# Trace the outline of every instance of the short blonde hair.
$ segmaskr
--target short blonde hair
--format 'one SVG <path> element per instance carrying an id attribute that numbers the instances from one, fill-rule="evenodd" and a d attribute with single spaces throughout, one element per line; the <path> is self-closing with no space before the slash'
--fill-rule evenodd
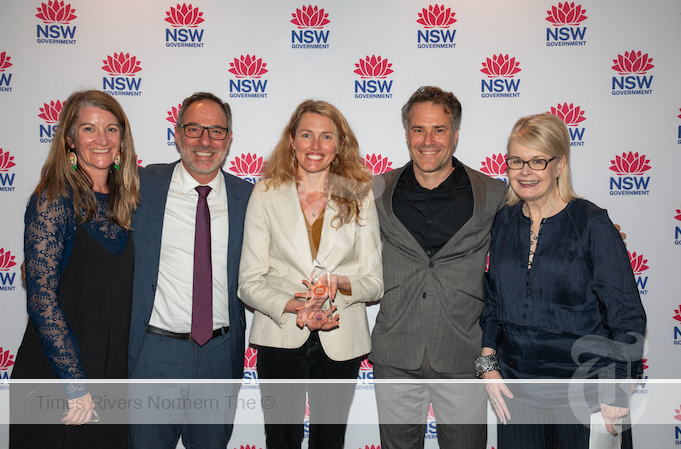
<path id="1" fill-rule="evenodd" d="M 514 126 L 507 142 L 507 153 L 513 142 L 542 152 L 551 157 L 561 158 L 565 155 L 565 164 L 561 173 L 558 177 L 558 188 L 561 199 L 566 202 L 579 198 L 573 189 L 571 180 L 570 161 L 570 137 L 567 127 L 561 119 L 554 115 L 547 113 L 543 113 L 520 118 Z M 506 196 L 506 205 L 515 205 L 521 200 L 510 187 Z"/>

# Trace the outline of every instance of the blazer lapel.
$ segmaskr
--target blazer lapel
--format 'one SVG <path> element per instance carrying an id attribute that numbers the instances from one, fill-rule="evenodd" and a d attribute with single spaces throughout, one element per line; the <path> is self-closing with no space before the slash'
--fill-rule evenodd
<path id="1" fill-rule="evenodd" d="M 337 241 L 342 228 L 336 229 L 332 227 L 332 222 L 338 210 L 331 201 L 327 201 L 325 211 L 319 248 L 317 254 L 317 261 L 325 268 L 332 273 L 336 269 L 335 262 L 329 259 L 329 257 Z"/>
<path id="2" fill-rule="evenodd" d="M 486 191 L 484 183 L 480 181 L 479 174 L 465 165 L 464 166 L 470 181 L 474 199 L 474 209 L 471 217 L 446 244 L 435 256 L 436 257 L 439 255 L 448 254 L 447 248 L 456 244 L 463 238 L 469 235 L 470 230 L 479 224 L 486 202 Z"/>
<path id="3" fill-rule="evenodd" d="M 405 247 L 412 247 L 413 254 L 418 254 L 427 259 L 428 257 L 422 247 L 410 232 L 396 216 L 393 210 L 392 202 L 395 189 L 399 179 L 404 171 L 413 162 L 408 162 L 405 166 L 389 173 L 390 177 L 387 182 L 381 199 L 385 213 L 385 220 L 380 223 L 383 232 L 387 233 L 396 232 L 400 232 L 400 238 L 394 241 L 400 244 Z"/>
<path id="4" fill-rule="evenodd" d="M 297 193 L 297 189 L 295 183 L 284 183 L 277 189 L 278 195 L 275 202 L 279 221 L 288 241 L 293 245 L 299 257 L 304 272 L 310 272 L 312 269 L 312 260 L 307 229 L 304 216 Z"/>

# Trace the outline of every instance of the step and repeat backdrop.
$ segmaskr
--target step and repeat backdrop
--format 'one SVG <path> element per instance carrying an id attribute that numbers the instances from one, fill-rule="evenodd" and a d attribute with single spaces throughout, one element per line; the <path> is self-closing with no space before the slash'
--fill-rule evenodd
<path id="1" fill-rule="evenodd" d="M 3 1 L 0 7 L 0 393 L 0 446 L 7 442 L 9 384 L 14 358 L 26 326 L 25 289 L 19 269 L 23 259 L 23 217 L 28 197 L 38 181 L 65 99 L 75 90 L 95 87 L 116 96 L 130 118 L 140 165 L 178 160 L 173 131 L 180 103 L 195 91 L 211 91 L 230 103 L 234 116 L 234 139 L 224 170 L 254 183 L 260 178 L 262 169 L 293 109 L 307 98 L 330 101 L 342 111 L 357 134 L 367 166 L 376 174 L 402 166 L 409 158 L 400 117 L 401 106 L 420 85 L 435 85 L 456 93 L 464 108 L 456 156 L 464 163 L 492 177 L 507 180 L 504 158 L 506 138 L 517 118 L 546 111 L 563 118 L 570 131 L 574 183 L 579 194 L 608 210 L 612 220 L 624 228 L 631 263 L 648 317 L 644 380 L 636 389 L 637 416 L 654 412 L 657 426 L 642 426 L 633 432 L 638 447 L 678 447 L 681 441 L 681 393 L 670 384 L 681 371 L 681 299 L 678 283 L 681 254 L 681 3 L 677 0 L 565 1 L 548 0 L 430 1 L 421 0 L 321 1 L 304 4 L 294 0 L 199 0 L 190 4 L 167 1 L 39 0 Z M 346 443 L 347 448 L 374 449 L 380 446 L 370 362 L 365 361 L 360 370 Z M 230 448 L 262 449 L 265 445 L 263 427 L 240 410 Z M 259 399 L 256 349 L 247 349 L 242 397 Z M 435 420 L 429 414 L 425 446 L 437 447 Z M 496 446 L 494 426 L 490 426 L 489 448 Z M 368 308 L 372 324 L 380 305 Z"/>

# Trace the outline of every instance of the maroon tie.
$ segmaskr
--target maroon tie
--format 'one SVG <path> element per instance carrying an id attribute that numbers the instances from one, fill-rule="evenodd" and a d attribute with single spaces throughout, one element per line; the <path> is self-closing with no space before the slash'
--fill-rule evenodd
<path id="1" fill-rule="evenodd" d="M 201 347 L 212 338 L 213 331 L 212 296 L 213 298 L 212 277 L 210 213 L 207 202 L 207 197 L 212 188 L 207 186 L 199 186 L 195 188 L 199 194 L 196 214 L 193 277 L 193 297 L 192 314 L 191 337 Z"/>

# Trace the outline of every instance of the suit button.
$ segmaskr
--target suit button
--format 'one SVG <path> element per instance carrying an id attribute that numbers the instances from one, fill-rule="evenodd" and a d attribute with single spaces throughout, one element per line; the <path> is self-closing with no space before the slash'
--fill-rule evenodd
<path id="1" fill-rule="evenodd" d="M 424 292 L 422 296 L 424 298 L 426 298 L 426 292 Z"/>
<path id="2" fill-rule="evenodd" d="M 527 314 L 523 314 L 523 318 L 527 318 Z"/>
<path id="3" fill-rule="evenodd" d="M 528 302 L 527 304 L 526 302 L 524 305 L 525 308 L 528 308 L 529 306 Z"/>
<path id="4" fill-rule="evenodd" d="M 429 263 L 429 268 L 433 268 L 434 267 L 434 263 L 432 262 Z"/>
<path id="5" fill-rule="evenodd" d="M 432 251 L 428 250 L 426 252 L 428 256 L 431 256 L 432 255 Z"/>

